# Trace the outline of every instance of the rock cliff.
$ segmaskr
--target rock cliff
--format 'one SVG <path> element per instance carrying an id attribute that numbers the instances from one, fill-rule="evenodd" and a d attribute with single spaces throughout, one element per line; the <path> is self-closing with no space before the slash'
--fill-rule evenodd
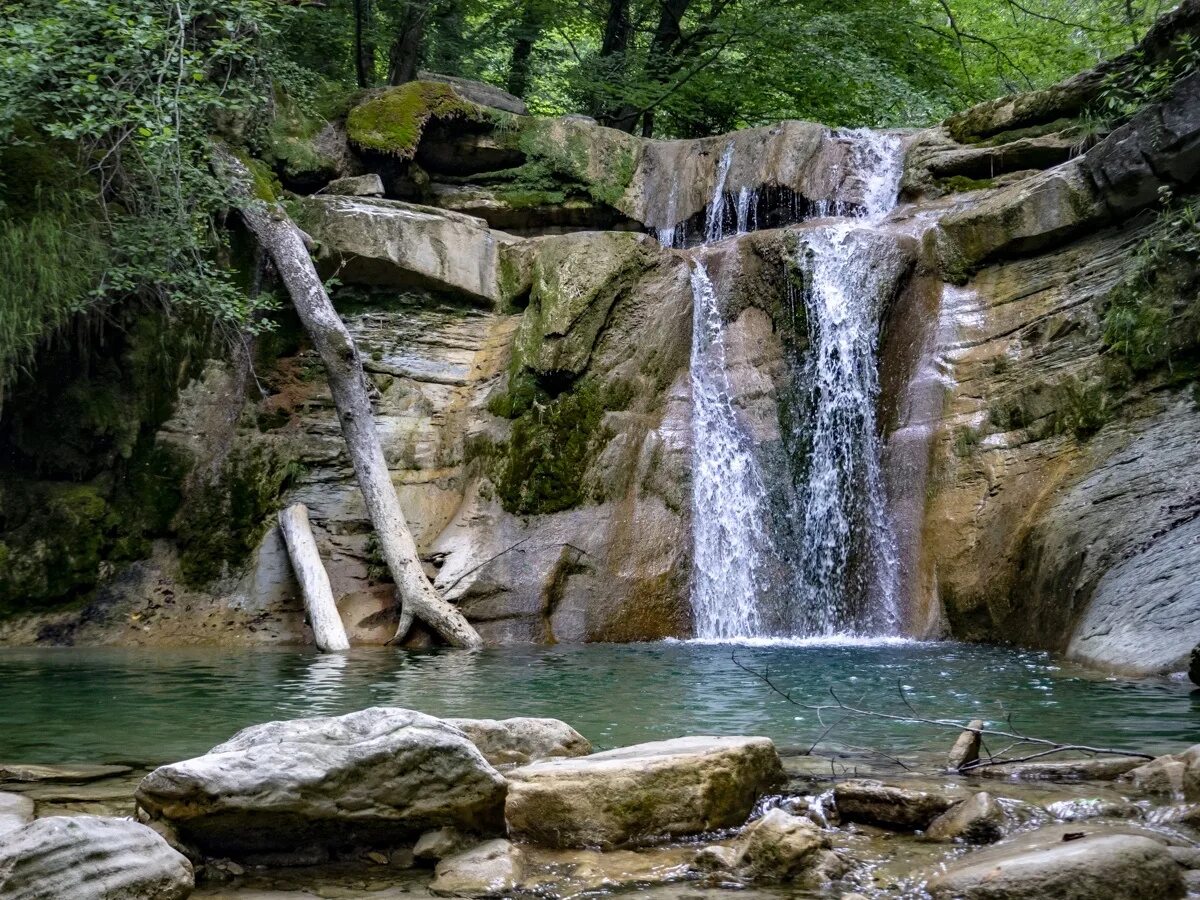
<path id="1" fill-rule="evenodd" d="M 445 81 L 422 81 L 372 96 L 276 167 L 337 291 L 336 301 L 364 354 L 386 453 L 426 566 L 489 643 L 658 639 L 689 634 L 692 270 L 688 253 L 663 247 L 650 234 L 668 232 L 677 246 L 697 243 L 722 188 L 725 212 L 752 231 L 703 251 L 723 302 L 732 403 L 764 466 L 776 533 L 787 531 L 787 499 L 797 476 L 794 372 L 809 350 L 808 326 L 794 301 L 804 282 L 795 260 L 810 219 L 862 206 L 867 186 L 847 133 L 797 121 L 696 141 L 643 141 L 577 117 L 539 121 L 506 101 Z M 981 105 L 929 130 L 907 134 L 902 204 L 879 230 L 894 247 L 880 352 L 885 463 L 911 633 L 1047 647 L 1103 667 L 1138 672 L 1177 670 L 1200 635 L 1200 457 L 1195 368 L 1200 341 L 1194 184 L 1200 165 L 1200 75 L 1174 38 L 1200 29 L 1200 4 L 1187 2 L 1148 35 L 1142 51 L 1051 89 Z M 352 642 L 384 642 L 394 630 L 394 611 L 319 365 L 287 322 L 254 350 L 194 366 L 155 442 L 186 462 L 182 507 L 137 561 L 76 581 L 83 607 L 0 621 L 0 640 L 169 643 L 303 640 L 302 612 L 280 540 L 264 514 L 283 499 L 307 503 Z M 243 515 L 248 553 L 210 547 L 178 523 L 201 507 L 216 511 L 210 529 Z M 1166 71 L 1169 90 L 1138 94 L 1137 66 Z M 334 177 L 379 175 L 346 191 L 384 196 L 343 196 Z M 1126 110 L 1101 116 L 1099 102 L 1126 90 Z M 19 524 L 0 522 L 13 553 Z M 4 415 L 22 414 L 18 396 Z"/>

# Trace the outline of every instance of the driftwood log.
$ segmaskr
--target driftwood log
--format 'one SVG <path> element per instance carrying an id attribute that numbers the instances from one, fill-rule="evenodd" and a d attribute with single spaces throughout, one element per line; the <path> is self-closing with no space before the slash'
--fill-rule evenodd
<path id="1" fill-rule="evenodd" d="M 396 584 L 401 604 L 400 628 L 396 637 L 403 637 L 414 616 L 427 624 L 452 646 L 471 648 L 481 646 L 482 639 L 458 609 L 439 595 L 424 571 L 389 473 L 375 426 L 366 379 L 359 351 L 335 308 L 313 263 L 302 232 L 281 207 L 254 200 L 250 186 L 253 182 L 247 166 L 226 149 L 216 150 L 216 162 L 241 204 L 239 212 L 246 225 L 271 260 L 309 336 L 323 363 L 347 448 L 381 551 Z"/>
<path id="2" fill-rule="evenodd" d="M 304 603 L 317 647 L 324 652 L 338 652 L 348 650 L 350 645 L 336 605 L 327 573 L 322 563 L 310 525 L 307 507 L 298 502 L 279 512 L 278 521 L 296 577 L 300 585 Z"/>

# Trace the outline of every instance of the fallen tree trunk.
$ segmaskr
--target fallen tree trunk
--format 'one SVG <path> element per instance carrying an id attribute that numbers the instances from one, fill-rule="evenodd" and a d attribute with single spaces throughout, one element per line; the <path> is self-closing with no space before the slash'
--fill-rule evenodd
<path id="1" fill-rule="evenodd" d="M 483 645 L 481 638 L 459 610 L 440 596 L 424 572 L 397 496 L 377 434 L 361 358 L 354 341 L 338 315 L 311 260 L 302 232 L 282 209 L 253 202 L 251 174 L 245 165 L 225 149 L 217 150 L 217 160 L 237 195 L 246 201 L 239 211 L 246 225 L 270 257 L 324 366 L 346 445 L 384 558 L 395 582 L 401 602 L 401 626 L 406 631 L 414 616 L 425 622 L 451 645 L 470 648 Z"/>
<path id="2" fill-rule="evenodd" d="M 298 502 L 279 512 L 278 519 L 294 572 L 298 581 L 316 645 L 322 652 L 338 652 L 348 650 L 350 645 L 336 605 L 329 579 L 321 560 L 311 529 L 307 507 Z"/>

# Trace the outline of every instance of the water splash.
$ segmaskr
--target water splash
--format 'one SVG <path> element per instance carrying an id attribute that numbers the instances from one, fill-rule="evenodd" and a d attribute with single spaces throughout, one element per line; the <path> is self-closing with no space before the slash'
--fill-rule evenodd
<path id="1" fill-rule="evenodd" d="M 702 259 L 694 259 L 691 277 L 694 302 L 691 366 L 693 448 L 692 501 L 693 572 L 692 603 L 696 636 L 703 638 L 727 639 L 763 633 L 763 624 L 759 602 L 765 554 L 770 551 L 766 530 L 766 491 L 750 442 L 739 425 L 732 403 L 725 354 L 724 330 L 718 297 Z"/>
<path id="2" fill-rule="evenodd" d="M 800 635 L 879 634 L 893 632 L 898 623 L 898 571 L 895 538 L 886 505 L 876 411 L 879 392 L 877 353 L 880 317 L 901 263 L 894 241 L 850 221 L 835 223 L 808 234 L 800 249 L 798 263 L 805 280 L 803 299 L 811 346 L 798 380 L 810 411 L 801 426 L 808 447 L 807 474 L 800 493 L 800 528 L 795 575 L 798 602 L 793 617 Z"/>

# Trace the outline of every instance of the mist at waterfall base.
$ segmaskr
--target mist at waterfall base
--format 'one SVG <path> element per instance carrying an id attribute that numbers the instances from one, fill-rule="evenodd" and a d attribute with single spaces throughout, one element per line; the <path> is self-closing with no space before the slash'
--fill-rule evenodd
<path id="1" fill-rule="evenodd" d="M 722 298 L 705 265 L 706 247 L 755 229 L 756 188 L 727 184 L 735 147 L 731 142 L 718 161 L 702 239 L 692 256 L 693 322 L 691 365 L 693 457 L 692 519 L 693 543 L 692 603 L 696 637 L 701 640 L 791 639 L 818 636 L 892 637 L 900 631 L 898 561 L 881 472 L 881 444 L 876 416 L 879 387 L 876 355 L 882 311 L 902 272 L 894 238 L 875 229 L 894 205 L 903 166 L 899 138 L 862 129 L 839 136 L 850 145 L 845 183 L 855 186 L 854 200 L 823 201 L 811 206 L 822 224 L 797 231 L 799 245 L 795 262 L 805 286 L 787 299 L 794 319 L 803 316 L 810 345 L 803 359 L 790 359 L 793 402 L 800 412 L 783 436 L 784 448 L 803 470 L 785 500 L 786 515 L 771 528 L 772 511 L 781 503 L 769 494 L 756 449 L 739 420 L 726 363 Z M 659 242 L 676 247 L 689 245 L 685 224 L 659 230 Z M 674 217 L 675 189 L 667 202 L 667 221 Z"/>
<path id="2" fill-rule="evenodd" d="M 683 642 L 630 645 L 510 646 L 473 652 L 357 648 L 342 656 L 285 648 L 175 650 L 126 648 L 7 649 L 0 657 L 0 762 L 115 762 L 154 764 L 200 755 L 244 727 L 265 721 L 344 713 L 372 706 L 400 706 L 440 716 L 552 716 L 570 723 L 602 749 L 691 734 L 762 734 L 782 747 L 807 747 L 823 732 L 814 712 L 789 704 L 732 660 L 760 673 L 807 703 L 829 702 L 831 689 L 872 709 L 903 714 L 896 687 L 901 683 L 910 702 L 925 714 L 964 721 L 977 716 L 1000 726 L 1010 711 L 1021 731 L 1060 740 L 1164 753 L 1200 741 L 1200 698 L 1183 681 L 1108 679 L 1059 662 L 1045 653 L 950 643 L 731 647 Z M 875 747 L 940 765 L 956 732 L 894 722 L 850 719 L 822 741 L 823 752 L 842 746 Z"/>

